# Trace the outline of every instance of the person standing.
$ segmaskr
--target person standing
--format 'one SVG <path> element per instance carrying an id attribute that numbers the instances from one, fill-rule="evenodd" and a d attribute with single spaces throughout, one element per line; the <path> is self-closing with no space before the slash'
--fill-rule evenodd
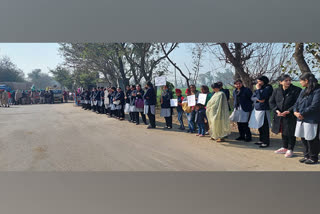
<path id="1" fill-rule="evenodd" d="M 100 114 L 105 114 L 104 101 L 105 100 L 104 95 L 105 97 L 104 92 L 104 87 L 101 87 L 100 90 L 100 101 L 99 110 Z"/>
<path id="2" fill-rule="evenodd" d="M 139 119 L 139 112 L 141 115 L 141 117 L 145 125 L 148 125 L 146 119 L 146 117 L 144 113 L 144 101 L 143 97 L 145 92 L 142 89 L 140 84 L 137 84 L 136 87 L 136 111 L 137 109 L 136 116 L 136 125 L 138 125 L 140 124 Z"/>
<path id="3" fill-rule="evenodd" d="M 213 94 L 211 93 L 210 92 L 209 87 L 206 85 L 202 85 L 200 89 L 201 89 L 201 93 L 203 94 L 207 94 L 205 105 L 205 107 L 204 105 L 205 109 L 208 102 L 211 98 Z M 210 134 L 208 133 L 209 129 L 209 125 L 207 120 L 206 119 L 205 126 L 205 130 L 206 130 L 205 134 Z"/>
<path id="4" fill-rule="evenodd" d="M 118 93 L 116 95 L 114 99 L 115 102 L 119 102 L 116 105 L 117 115 L 119 120 L 124 120 L 125 115 L 124 114 L 124 102 L 125 104 L 124 97 L 124 93 L 120 87 L 118 87 L 117 90 Z"/>
<path id="5" fill-rule="evenodd" d="M 195 128 L 194 121 L 192 119 L 192 107 L 190 107 L 188 106 L 188 102 L 187 98 L 182 101 L 182 108 L 183 110 L 186 114 L 187 119 L 188 123 L 188 128 L 187 133 L 194 133 L 195 129 L 194 126 Z M 189 89 L 187 88 L 185 92 L 185 93 L 187 97 L 191 95 L 191 93 Z"/>
<path id="6" fill-rule="evenodd" d="M 111 87 L 109 95 L 108 95 L 110 99 L 110 113 L 109 117 L 113 117 L 114 116 L 118 117 L 117 114 L 116 106 L 114 100 L 115 96 L 116 98 L 117 92 L 115 87 Z"/>
<path id="7" fill-rule="evenodd" d="M 131 91 L 132 93 L 130 86 L 128 86 L 130 85 L 126 86 L 125 99 L 125 113 L 128 113 L 129 115 L 128 121 L 131 122 L 133 121 L 133 116 L 131 111 L 130 113 L 130 101 Z"/>
<path id="8" fill-rule="evenodd" d="M 217 83 L 215 83 L 211 86 L 214 92 L 215 92 L 207 104 L 206 112 L 208 121 L 209 123 L 209 132 L 211 136 L 211 139 L 217 141 L 215 142 L 220 142 L 224 141 L 224 138 L 227 137 L 230 133 L 230 129 L 229 112 L 227 98 L 224 92 L 220 91 L 221 89 L 220 85 Z"/>
<path id="9" fill-rule="evenodd" d="M 147 114 L 149 119 L 150 125 L 146 128 L 150 129 L 152 129 L 156 128 L 155 111 L 156 99 L 156 95 L 155 91 L 151 82 L 147 82 L 146 86 L 147 90 L 143 97 L 144 99 L 144 114 Z"/>
<path id="10" fill-rule="evenodd" d="M 282 133 L 282 140 L 283 146 L 279 149 L 274 152 L 277 154 L 285 154 L 285 158 L 289 158 L 293 156 L 293 152 L 296 142 L 296 137 L 294 136 L 296 124 L 296 118 L 293 113 L 293 109 L 299 95 L 302 89 L 291 84 L 291 77 L 286 74 L 279 77 L 279 83 L 280 83 L 279 87 L 274 90 L 272 95 L 269 101 L 270 107 L 274 114 L 273 115 L 272 132 L 276 134 Z"/>
<path id="11" fill-rule="evenodd" d="M 48 91 L 50 92 L 50 104 L 54 104 L 54 94 L 53 90 Z"/>
<path id="12" fill-rule="evenodd" d="M 233 92 L 234 106 L 234 110 L 230 117 L 230 120 L 237 123 L 238 128 L 240 136 L 235 140 L 250 142 L 252 139 L 252 137 L 250 129 L 248 125 L 250 114 L 253 109 L 253 103 L 251 99 L 252 95 L 252 91 L 248 88 L 244 87 L 242 81 L 239 79 L 234 82 L 235 89 Z"/>
<path id="13" fill-rule="evenodd" d="M 198 134 L 196 136 L 204 137 L 205 135 L 206 130 L 205 129 L 205 124 L 207 120 L 206 111 L 206 110 L 202 104 L 198 103 L 195 107 L 196 113 L 195 120 L 198 126 Z"/>
<path id="14" fill-rule="evenodd" d="M 163 127 L 167 129 L 172 129 L 172 109 L 170 105 L 170 98 L 171 100 L 173 96 L 171 91 L 169 91 L 169 89 L 167 85 L 163 86 L 163 91 L 161 97 L 161 109 L 160 116 L 165 118 L 166 123 L 166 127 Z"/>
<path id="15" fill-rule="evenodd" d="M 134 85 L 131 86 L 130 102 L 130 113 L 132 114 L 133 120 L 130 122 L 136 123 L 136 112 L 137 112 L 135 104 L 136 98 L 136 86 Z"/>
<path id="16" fill-rule="evenodd" d="M 254 104 L 254 108 L 250 118 L 249 125 L 250 128 L 258 129 L 259 131 L 259 142 L 255 143 L 257 146 L 258 144 L 260 148 L 265 148 L 270 146 L 270 135 L 269 131 L 270 123 L 270 112 L 269 99 L 271 96 L 273 92 L 273 87 L 269 84 L 269 80 L 266 76 L 262 76 L 257 80 L 256 89 L 251 99 L 252 100 Z"/>
<path id="17" fill-rule="evenodd" d="M 305 73 L 300 76 L 300 82 L 301 86 L 305 88 L 301 92 L 294 106 L 294 114 L 297 118 L 297 122 L 295 132 L 295 137 L 300 137 L 304 147 L 304 158 L 298 160 L 302 163 L 309 164 L 314 164 L 318 163 L 318 157 L 320 150 L 320 142 L 319 138 L 320 124 L 320 86 L 318 83 L 318 81 L 312 73 Z"/>
<path id="18" fill-rule="evenodd" d="M 182 108 L 182 103 L 184 99 L 184 97 L 182 95 L 182 91 L 179 89 L 175 89 L 176 95 L 177 95 L 178 105 L 176 109 L 177 109 L 178 116 L 178 120 L 180 124 L 180 125 L 179 129 L 181 130 L 185 130 L 185 128 L 183 120 L 183 116 L 184 112 Z"/>
<path id="19" fill-rule="evenodd" d="M 40 104 L 44 104 L 45 102 L 45 92 L 42 90 L 41 90 L 39 95 L 40 97 Z"/>
<path id="20" fill-rule="evenodd" d="M 223 92 L 224 92 L 227 98 L 228 105 L 229 111 L 231 110 L 229 101 L 230 99 L 230 93 L 229 89 L 225 89 L 223 88 L 223 83 L 221 81 L 217 83 L 220 85 L 222 93 Z"/>
<path id="21" fill-rule="evenodd" d="M 104 89 L 104 104 L 106 116 L 107 115 L 110 113 L 109 110 L 110 99 L 109 96 L 109 89 L 110 91 L 109 87 L 108 87 Z"/>
<path id="22" fill-rule="evenodd" d="M 21 105 L 22 104 L 21 100 L 22 96 L 22 94 L 21 90 L 17 90 L 16 95 L 15 93 L 15 97 L 16 105 Z"/>
<path id="23" fill-rule="evenodd" d="M 196 88 L 196 87 L 193 83 L 191 86 L 190 84 L 190 89 L 191 95 L 195 95 L 195 98 L 197 104 L 198 97 L 200 93 Z M 195 121 L 195 117 L 196 111 L 195 113 L 195 108 L 193 105 L 191 115 L 191 119 L 194 125 L 194 130 L 196 130 L 197 129 Z"/>

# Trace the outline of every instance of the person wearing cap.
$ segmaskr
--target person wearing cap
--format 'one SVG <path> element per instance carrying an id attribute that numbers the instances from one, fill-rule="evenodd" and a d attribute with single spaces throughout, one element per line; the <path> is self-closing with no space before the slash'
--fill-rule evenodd
<path id="1" fill-rule="evenodd" d="M 156 128 L 155 111 L 156 99 L 156 95 L 155 91 L 151 82 L 147 82 L 146 86 L 147 90 L 143 97 L 144 99 L 144 114 L 148 115 L 149 121 L 150 123 L 148 127 L 146 128 L 151 129 L 152 129 Z"/>
<path id="2" fill-rule="evenodd" d="M 179 129 L 181 130 L 185 130 L 184 124 L 183 121 L 183 114 L 184 112 L 182 108 L 182 103 L 184 99 L 183 95 L 182 97 L 182 92 L 181 90 L 177 88 L 176 90 L 175 88 L 175 92 L 177 97 L 178 103 L 178 105 L 176 109 L 177 109 L 178 116 L 178 120 L 180 124 L 180 125 Z"/>
<path id="3" fill-rule="evenodd" d="M 273 92 L 273 87 L 269 84 L 269 80 L 266 76 L 262 76 L 257 79 L 256 90 L 255 90 L 251 99 L 253 101 L 254 107 L 253 111 L 250 118 L 249 125 L 250 128 L 258 129 L 259 131 L 259 141 L 255 144 L 260 146 L 260 148 L 264 148 L 269 147 L 270 143 L 270 135 L 269 131 L 270 123 L 270 111 L 269 100 Z"/>
<path id="4" fill-rule="evenodd" d="M 220 142 L 224 141 L 224 138 L 228 136 L 231 133 L 230 130 L 229 112 L 227 98 L 224 92 L 221 91 L 221 86 L 217 83 L 215 83 L 211 86 L 214 92 L 215 92 L 207 104 L 206 111 L 207 117 L 209 124 L 209 132 L 211 136 L 211 139 L 217 141 L 215 142 Z"/>

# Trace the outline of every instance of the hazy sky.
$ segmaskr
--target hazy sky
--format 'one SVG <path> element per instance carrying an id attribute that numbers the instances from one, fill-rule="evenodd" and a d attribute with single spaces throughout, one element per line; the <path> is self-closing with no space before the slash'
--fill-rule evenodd
<path id="1" fill-rule="evenodd" d="M 4 56 L 8 56 L 17 67 L 23 70 L 25 74 L 29 73 L 34 69 L 38 68 L 47 73 L 51 69 L 55 68 L 59 64 L 63 62 L 63 58 L 59 54 L 58 50 L 59 46 L 57 43 L 0 43 L 0 57 Z M 192 67 L 192 56 L 190 48 L 191 43 L 180 44 L 180 47 L 172 52 L 171 57 L 182 69 L 186 71 L 186 68 L 185 63 L 191 71 Z M 203 65 L 202 72 L 206 72 L 212 70 L 213 64 L 212 60 L 208 55 L 203 61 Z M 221 65 L 218 63 L 213 67 L 218 67 Z M 171 66 L 170 70 L 174 70 Z"/>

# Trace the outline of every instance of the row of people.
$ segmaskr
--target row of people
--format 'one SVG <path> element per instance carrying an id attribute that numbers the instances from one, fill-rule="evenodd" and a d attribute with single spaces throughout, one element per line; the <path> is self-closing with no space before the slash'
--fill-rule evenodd
<path id="1" fill-rule="evenodd" d="M 230 133 L 230 120 L 237 123 L 239 133 L 239 137 L 235 140 L 251 142 L 252 138 L 250 128 L 258 129 L 259 133 L 259 141 L 255 143 L 261 148 L 265 148 L 270 146 L 270 126 L 275 134 L 281 133 L 283 146 L 274 153 L 281 154 L 288 158 L 293 156 L 293 152 L 296 142 L 296 137 L 301 138 L 304 148 L 304 157 L 299 161 L 308 164 L 313 164 L 318 162 L 318 155 L 320 151 L 319 131 L 320 117 L 320 88 L 317 80 L 313 74 L 307 73 L 300 76 L 300 82 L 304 89 L 294 86 L 291 82 L 291 77 L 288 75 L 281 76 L 279 80 L 279 87 L 275 89 L 269 84 L 269 80 L 265 75 L 257 79 L 256 90 L 252 92 L 252 90 L 244 86 L 241 80 L 234 81 L 233 102 L 234 109 L 230 116 L 229 94 L 229 90 L 223 88 L 221 82 L 214 83 L 211 87 L 214 92 L 210 93 L 208 86 L 201 86 L 201 94 L 207 94 L 205 104 L 198 103 L 194 106 L 190 107 L 186 98 L 183 97 L 180 89 L 175 90 L 178 101 L 178 105 L 176 108 L 180 125 L 179 129 L 184 130 L 183 114 L 186 115 L 188 122 L 188 128 L 187 132 L 192 133 L 198 130 L 197 135 L 201 137 L 210 133 L 211 138 L 219 142 L 223 141 Z M 156 93 L 150 81 L 145 87 L 146 91 L 142 90 L 141 85 L 137 85 L 127 86 L 124 93 L 121 88 L 114 88 L 116 87 L 94 89 L 90 92 L 87 90 L 82 93 L 82 98 L 83 108 L 90 109 L 99 113 L 105 113 L 120 120 L 124 120 L 125 113 L 129 113 L 129 122 L 134 122 L 139 125 L 139 113 L 144 123 L 147 124 L 146 116 L 147 114 L 150 122 L 149 128 L 156 128 L 155 117 Z M 160 116 L 165 118 L 166 125 L 164 129 L 172 129 L 172 121 L 173 109 L 169 101 L 173 98 L 173 94 L 168 87 L 164 85 L 160 100 L 161 104 Z M 198 100 L 200 92 L 196 90 L 196 86 L 192 85 L 185 92 L 186 96 L 195 95 L 195 99 Z M 271 112 L 273 112 L 273 121 L 271 127 Z"/>

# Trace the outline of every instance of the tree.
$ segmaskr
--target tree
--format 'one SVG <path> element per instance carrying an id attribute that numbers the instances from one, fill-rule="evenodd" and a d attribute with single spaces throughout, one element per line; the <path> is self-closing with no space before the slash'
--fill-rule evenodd
<path id="1" fill-rule="evenodd" d="M 51 69 L 50 72 L 53 76 L 54 81 L 55 80 L 63 86 L 69 89 L 69 90 L 73 90 L 74 88 L 74 79 L 72 74 L 70 70 L 67 69 L 60 66 L 58 66 L 54 69 Z"/>
<path id="2" fill-rule="evenodd" d="M 193 45 L 192 52 L 192 59 L 193 59 L 192 63 L 193 65 L 192 70 L 193 72 L 189 75 L 192 75 L 192 77 L 190 77 L 194 85 L 197 85 L 197 81 L 199 76 L 200 70 L 203 67 L 202 62 L 204 56 L 206 52 L 205 47 L 206 49 L 207 44 L 203 43 L 196 43 Z"/>
<path id="3" fill-rule="evenodd" d="M 4 82 L 24 82 L 25 80 L 23 71 L 18 68 L 17 67 L 8 57 L 4 57 L 0 58 L 0 80 Z"/>
<path id="4" fill-rule="evenodd" d="M 282 44 L 268 43 L 218 43 L 219 46 L 215 45 L 216 49 L 212 50 L 212 51 L 219 60 L 225 63 L 234 67 L 235 71 L 234 80 L 239 78 L 243 81 L 244 85 L 252 89 L 254 84 L 255 79 L 260 76 L 264 75 L 269 77 L 271 83 L 277 80 L 277 78 L 281 75 L 282 71 L 282 66 L 289 58 L 289 52 L 287 49 L 283 48 Z"/>
<path id="5" fill-rule="evenodd" d="M 49 86 L 54 85 L 55 83 L 54 79 L 47 74 L 41 72 L 41 69 L 34 69 L 30 74 L 29 72 L 28 77 L 29 81 L 33 83 L 37 89 L 44 89 Z"/>

